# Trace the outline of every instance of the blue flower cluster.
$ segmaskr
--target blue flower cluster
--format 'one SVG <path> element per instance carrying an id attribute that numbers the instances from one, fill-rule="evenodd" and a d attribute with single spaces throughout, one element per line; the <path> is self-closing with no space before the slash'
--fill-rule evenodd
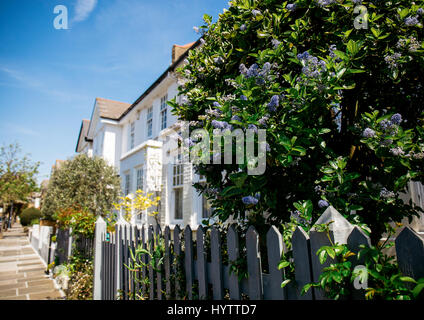
<path id="1" fill-rule="evenodd" d="M 395 148 L 390 149 L 390 152 L 395 156 L 400 156 L 405 154 L 405 152 L 401 149 L 403 148 L 397 147 Z"/>
<path id="2" fill-rule="evenodd" d="M 275 50 L 276 49 L 277 49 L 281 43 L 282 42 L 276 39 L 272 39 L 271 42 Z"/>
<path id="3" fill-rule="evenodd" d="M 324 208 L 329 206 L 329 203 L 327 201 L 323 200 L 319 200 L 318 203 L 318 207 L 320 208 Z"/>
<path id="4" fill-rule="evenodd" d="M 398 113 L 394 114 L 391 118 L 391 122 L 397 125 L 398 125 L 402 122 L 402 118 L 401 114 Z"/>
<path id="5" fill-rule="evenodd" d="M 255 17 L 259 15 L 261 15 L 261 11 L 255 9 L 251 11 L 252 15 Z"/>
<path id="6" fill-rule="evenodd" d="M 289 11 L 295 11 L 297 6 L 297 4 L 293 3 L 295 4 L 287 4 L 286 9 Z"/>
<path id="7" fill-rule="evenodd" d="M 219 65 L 224 63 L 224 59 L 223 58 L 219 56 L 219 57 L 214 58 L 214 63 Z"/>
<path id="8" fill-rule="evenodd" d="M 398 66 L 398 61 L 401 57 L 402 55 L 399 53 L 394 53 L 394 54 L 386 56 L 384 60 L 388 64 L 390 69 L 396 69 Z"/>
<path id="9" fill-rule="evenodd" d="M 363 131 L 362 136 L 366 138 L 370 138 L 375 137 L 375 133 L 376 134 L 374 130 L 370 128 L 367 128 Z"/>
<path id="10" fill-rule="evenodd" d="M 395 197 L 395 194 L 391 191 L 387 190 L 386 188 L 382 188 L 380 192 L 380 197 L 387 199 Z"/>
<path id="11" fill-rule="evenodd" d="M 246 205 L 255 205 L 257 204 L 259 200 L 256 198 L 252 196 L 246 196 L 242 198 L 242 202 Z"/>
<path id="12" fill-rule="evenodd" d="M 246 25 L 244 24 L 242 24 L 239 29 L 241 30 L 239 31 L 245 31 L 246 29 Z"/>
<path id="13" fill-rule="evenodd" d="M 222 113 L 220 110 L 216 109 L 210 109 L 206 110 L 206 112 L 209 116 L 218 118 L 219 117 L 223 114 Z"/>
<path id="14" fill-rule="evenodd" d="M 233 115 L 231 119 L 232 121 L 236 121 L 241 122 L 242 120 L 239 116 L 235 115 Z"/>
<path id="15" fill-rule="evenodd" d="M 397 42 L 396 46 L 398 49 L 402 49 L 406 48 L 408 51 L 413 52 L 417 51 L 421 47 L 421 43 L 414 37 L 410 37 L 409 39 L 404 39 L 406 38 L 399 39 L 398 44 Z"/>
<path id="16" fill-rule="evenodd" d="M 276 111 L 278 106 L 279 106 L 280 97 L 278 95 L 274 95 L 271 97 L 271 101 L 268 104 L 268 109 L 270 112 L 274 112 Z"/>
<path id="17" fill-rule="evenodd" d="M 406 18 L 405 17 L 404 23 L 405 21 L 405 25 L 410 26 L 415 26 L 419 24 L 418 16 L 413 16 L 415 17 L 410 16 Z"/>
<path id="18" fill-rule="evenodd" d="M 309 54 L 308 51 L 306 51 L 302 53 L 297 55 L 298 60 L 302 62 L 303 66 L 302 71 L 307 77 L 315 78 L 319 78 L 323 72 L 327 71 L 325 61 L 319 59 Z"/>
<path id="19" fill-rule="evenodd" d="M 267 127 L 267 123 L 269 119 L 269 115 L 267 114 L 265 115 L 261 118 L 258 121 L 259 124 L 264 127 Z"/>
<path id="20" fill-rule="evenodd" d="M 249 124 L 247 129 L 252 130 L 257 134 L 258 132 L 257 126 L 253 124 Z"/>
<path id="21" fill-rule="evenodd" d="M 337 50 L 337 49 L 336 45 L 332 44 L 331 46 L 330 44 L 329 50 L 329 54 L 331 58 L 335 58 L 336 56 L 337 55 L 333 52 L 336 50 Z"/>
<path id="22" fill-rule="evenodd" d="M 246 77 L 247 78 L 256 78 L 256 83 L 260 85 L 263 85 L 268 77 L 269 73 L 271 69 L 271 65 L 269 62 L 265 62 L 261 70 L 259 67 L 256 63 L 252 65 L 248 68 L 243 64 L 240 64 L 239 69 L 240 73 Z"/>
<path id="23" fill-rule="evenodd" d="M 329 5 L 335 2 L 335 0 L 317 0 L 318 4 L 320 7 L 324 7 Z"/>
<path id="24" fill-rule="evenodd" d="M 224 121 L 212 120 L 211 125 L 212 123 L 212 125 L 215 129 L 219 129 L 223 130 L 226 129 L 231 129 L 231 126 L 232 125 L 228 124 L 228 122 Z"/>
<path id="25" fill-rule="evenodd" d="M 400 124 L 401 118 L 402 117 L 398 114 L 394 115 L 394 121 L 385 119 L 380 122 L 380 126 L 383 131 L 388 134 L 393 135 L 397 134 L 398 130 L 398 124 Z"/>

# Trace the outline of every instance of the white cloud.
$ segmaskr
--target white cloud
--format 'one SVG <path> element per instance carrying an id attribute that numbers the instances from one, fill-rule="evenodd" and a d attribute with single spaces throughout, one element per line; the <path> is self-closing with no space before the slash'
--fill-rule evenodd
<path id="1" fill-rule="evenodd" d="M 74 21 L 83 21 L 88 18 L 90 14 L 94 9 L 97 3 L 97 0 L 77 0 L 76 6 L 75 9 L 75 14 Z"/>

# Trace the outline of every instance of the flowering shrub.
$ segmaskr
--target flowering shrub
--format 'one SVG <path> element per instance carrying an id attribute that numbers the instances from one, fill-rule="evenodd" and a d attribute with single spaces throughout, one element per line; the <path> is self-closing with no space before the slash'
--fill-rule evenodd
<path id="1" fill-rule="evenodd" d="M 61 210 L 54 215 L 54 218 L 59 222 L 59 226 L 66 229 L 72 228 L 72 233 L 77 235 L 81 235 L 87 237 L 93 238 L 94 236 L 96 217 L 93 213 L 85 209 L 77 209 L 70 208 L 63 210 Z"/>
<path id="2" fill-rule="evenodd" d="M 160 197 L 154 195 L 154 193 L 146 193 L 140 189 L 135 192 L 135 196 L 133 198 L 128 196 L 122 197 L 117 197 L 122 201 L 119 203 L 113 203 L 116 210 L 124 209 L 124 217 L 127 221 L 131 220 L 133 214 L 140 215 L 146 212 L 150 208 L 154 206 L 159 206 Z M 157 216 L 158 212 L 156 211 L 152 211 L 148 214 L 152 216 Z"/>
<path id="3" fill-rule="evenodd" d="M 86 261 L 76 270 L 71 275 L 66 296 L 67 300 L 92 300 L 93 288 L 93 266 L 92 262 Z"/>
<path id="4" fill-rule="evenodd" d="M 306 228 L 331 204 L 353 223 L 370 227 L 372 242 L 376 243 L 386 229 L 387 223 L 418 214 L 418 209 L 398 198 L 410 180 L 424 181 L 422 162 L 424 155 L 424 104 L 423 13 L 424 1 L 297 0 L 292 2 L 272 0 L 233 0 L 214 24 L 210 16 L 204 15 L 205 24 L 197 29 L 202 33 L 201 46 L 190 52 L 186 64 L 181 70 L 180 93 L 186 97 L 181 103 L 171 102 L 175 114 L 190 123 L 190 129 L 203 128 L 208 130 L 247 129 L 265 129 L 267 134 L 267 168 L 262 176 L 247 175 L 247 164 L 200 164 L 195 167 L 196 172 L 206 177 L 207 184 L 195 186 L 211 199 L 215 214 L 222 222 L 231 217 L 242 218 L 250 224 L 281 224 L 296 216 L 295 203 L 311 202 L 304 224 Z M 355 7 L 360 4 L 367 8 L 367 25 L 362 28 L 355 28 Z M 223 156 L 215 153 L 211 158 Z"/>

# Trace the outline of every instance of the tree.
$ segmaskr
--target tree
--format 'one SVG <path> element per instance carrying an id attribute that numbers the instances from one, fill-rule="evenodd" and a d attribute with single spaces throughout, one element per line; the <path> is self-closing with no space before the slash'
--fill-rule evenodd
<path id="1" fill-rule="evenodd" d="M 9 213 L 8 218 L 13 219 L 15 218 L 17 210 L 15 210 L 17 205 L 27 203 L 30 194 L 38 190 L 36 176 L 40 163 L 31 161 L 28 155 L 21 156 L 22 150 L 18 143 L 0 147 L 0 202 L 3 208 L 3 217 L 5 220 L 6 209 L 9 208 Z M 5 223 L 2 224 L 7 227 Z"/>
<path id="2" fill-rule="evenodd" d="M 206 178 L 207 184 L 195 186 L 212 200 L 215 215 L 224 222 L 231 216 L 245 218 L 247 212 L 248 222 L 255 225 L 272 224 L 280 225 L 294 217 L 307 228 L 331 204 L 353 223 L 372 229 L 371 239 L 375 244 L 391 222 L 419 214 L 420 209 L 402 201 L 399 197 L 410 180 L 424 182 L 423 160 L 424 156 L 424 86 L 423 25 L 424 1 L 299 0 L 292 3 L 274 0 L 233 0 L 215 24 L 210 16 L 204 15 L 205 24 L 198 29 L 203 33 L 201 46 L 190 52 L 186 64 L 181 70 L 182 82 L 179 93 L 187 98 L 179 104 L 174 100 L 170 103 L 176 115 L 190 123 L 190 129 L 204 128 L 210 131 L 231 129 L 265 129 L 267 142 L 265 174 L 256 176 L 247 174 L 247 164 L 200 164 L 194 169 Z M 360 15 L 366 9 L 368 14 Z"/>
<path id="3" fill-rule="evenodd" d="M 75 156 L 73 159 L 68 160 L 58 169 L 53 172 L 48 186 L 47 193 L 42 206 L 42 213 L 45 218 L 53 219 L 53 215 L 58 213 L 62 210 L 75 209 L 80 209 L 88 211 L 95 215 L 99 214 L 104 215 L 112 209 L 113 205 L 120 193 L 120 179 L 114 167 L 108 165 L 104 159 L 97 157 L 91 158 L 84 154 Z"/>

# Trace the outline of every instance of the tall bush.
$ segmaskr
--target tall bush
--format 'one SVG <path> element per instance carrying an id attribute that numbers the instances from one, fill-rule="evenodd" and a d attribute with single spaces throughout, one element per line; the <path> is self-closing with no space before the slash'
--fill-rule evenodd
<path id="1" fill-rule="evenodd" d="M 424 156 L 424 116 L 423 1 L 300 0 L 291 2 L 272 0 L 233 0 L 214 24 L 210 16 L 204 15 L 205 24 L 198 29 L 203 33 L 200 47 L 190 52 L 185 66 L 181 70 L 180 94 L 187 96 L 181 103 L 172 102 L 174 113 L 184 120 L 190 121 L 190 129 L 205 128 L 210 132 L 214 129 L 265 129 L 267 134 L 266 171 L 262 176 L 247 175 L 246 165 L 225 165 L 201 164 L 194 169 L 208 179 L 205 186 L 196 186 L 213 200 L 214 214 L 225 222 L 231 215 L 237 218 L 247 218 L 249 223 L 260 225 L 265 223 L 278 224 L 295 218 L 307 224 L 314 221 L 330 203 L 352 222 L 372 228 L 372 241 L 377 242 L 390 221 L 396 221 L 419 214 L 419 209 L 399 199 L 410 180 L 424 182 L 423 160 Z M 299 210 L 303 203 L 311 203 L 307 210 Z"/>
<path id="2" fill-rule="evenodd" d="M 33 208 L 28 208 L 24 210 L 23 210 L 21 214 L 20 215 L 20 222 L 22 225 L 23 226 L 27 226 L 33 224 L 35 221 L 40 219 L 41 217 L 41 212 L 39 209 Z"/>

